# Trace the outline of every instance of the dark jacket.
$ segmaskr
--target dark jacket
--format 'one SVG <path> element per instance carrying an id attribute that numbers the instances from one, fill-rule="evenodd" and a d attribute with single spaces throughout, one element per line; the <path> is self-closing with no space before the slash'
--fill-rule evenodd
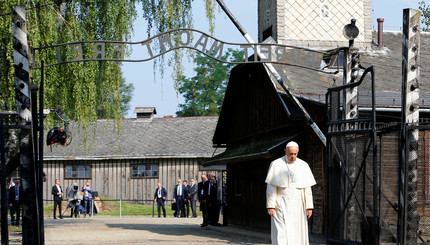
<path id="1" fill-rule="evenodd" d="M 9 198 L 8 196 L 9 204 L 10 204 L 16 201 L 15 198 L 15 194 L 16 186 L 12 186 L 11 188 L 10 186 L 9 193 Z M 19 201 L 20 203 L 23 197 L 23 190 L 22 186 L 19 186 Z"/>
<path id="2" fill-rule="evenodd" d="M 182 197 L 185 199 L 189 198 L 188 197 L 188 192 L 186 186 L 182 185 Z M 177 199 L 177 192 L 178 186 L 177 184 L 174 188 L 173 197 L 175 199 Z"/>
<path id="3" fill-rule="evenodd" d="M 209 198 L 210 202 L 216 204 L 218 200 L 217 201 L 218 197 L 217 195 L 218 187 L 217 189 L 217 184 L 216 182 L 214 183 L 210 183 L 210 189 Z"/>
<path id="4" fill-rule="evenodd" d="M 203 183 L 204 182 L 199 182 L 198 185 L 198 198 L 201 203 L 203 200 L 207 200 L 209 199 L 208 192 L 209 184 L 209 180 L 207 180 L 207 181 Z"/>
<path id="5" fill-rule="evenodd" d="M 165 188 L 163 187 L 161 187 L 161 194 L 162 198 L 164 197 L 163 201 L 164 200 L 167 198 L 167 192 Z M 154 194 L 154 199 L 158 199 L 158 189 L 160 188 L 157 188 Z"/>
<path id="6" fill-rule="evenodd" d="M 54 200 L 56 201 L 60 201 L 62 200 L 62 196 L 57 195 L 59 194 L 59 192 L 55 184 L 52 188 L 52 195 L 54 196 Z M 63 194 L 64 196 L 64 194 L 63 190 L 61 186 L 59 186 L 61 190 L 61 191 Z"/>

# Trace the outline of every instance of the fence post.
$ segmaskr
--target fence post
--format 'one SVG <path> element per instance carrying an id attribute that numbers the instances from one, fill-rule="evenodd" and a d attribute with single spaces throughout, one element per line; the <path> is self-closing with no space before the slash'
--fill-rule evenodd
<path id="1" fill-rule="evenodd" d="M 23 190 L 22 209 L 23 213 L 22 218 L 22 244 L 41 244 L 40 236 L 43 231 L 43 227 L 39 227 L 39 216 L 44 214 L 39 214 L 35 181 L 35 162 L 33 148 L 34 147 L 31 128 L 32 120 L 31 107 L 30 84 L 30 73 L 27 34 L 27 26 L 25 6 L 14 5 L 12 8 L 12 22 L 13 44 L 13 56 L 15 72 L 15 87 L 17 107 L 17 111 L 21 119 L 19 124 L 22 126 L 19 136 L 20 159 L 21 185 Z"/>
<path id="2" fill-rule="evenodd" d="M 122 202 L 120 198 L 120 218 L 122 218 Z"/>
<path id="3" fill-rule="evenodd" d="M 420 12 L 413 9 L 403 9 L 403 16 L 402 61 L 402 113 L 401 118 L 402 128 L 400 145 L 401 143 L 399 174 L 399 225 L 398 232 L 399 244 L 409 244 L 417 242 L 418 222 L 418 215 L 417 210 L 418 196 L 417 185 L 418 178 L 417 174 L 418 152 L 418 143 L 419 129 L 410 129 L 409 126 L 419 126 L 419 69 L 420 65 L 419 60 L 420 34 Z"/>

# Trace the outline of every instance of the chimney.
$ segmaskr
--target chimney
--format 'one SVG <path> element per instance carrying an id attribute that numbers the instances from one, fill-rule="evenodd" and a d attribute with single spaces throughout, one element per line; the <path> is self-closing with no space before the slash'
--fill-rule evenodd
<path id="1" fill-rule="evenodd" d="M 154 107 L 135 107 L 134 113 L 136 113 L 136 118 L 138 119 L 151 120 L 156 113 L 157 115 L 156 108 Z"/>
<path id="2" fill-rule="evenodd" d="M 382 49 L 383 47 L 383 24 L 384 20 L 383 18 L 379 18 L 377 19 L 378 25 L 378 43 L 379 49 Z"/>

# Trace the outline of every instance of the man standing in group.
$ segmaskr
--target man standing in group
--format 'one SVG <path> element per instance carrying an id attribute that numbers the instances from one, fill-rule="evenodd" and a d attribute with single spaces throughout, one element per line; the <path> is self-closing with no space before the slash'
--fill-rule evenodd
<path id="1" fill-rule="evenodd" d="M 190 186 L 188 184 L 187 180 L 184 180 L 183 183 L 183 187 L 186 188 L 187 192 L 187 196 L 185 200 L 184 201 L 185 216 L 188 218 L 189 216 L 190 198 L 189 191 Z"/>
<path id="2" fill-rule="evenodd" d="M 92 215 L 92 207 L 93 209 L 92 202 L 93 197 L 92 194 L 92 189 L 90 186 L 89 180 L 88 182 L 87 180 L 85 188 L 84 186 L 81 191 L 85 194 L 83 194 L 84 207 L 86 212 L 85 211 L 84 218 L 88 212 L 89 215 Z"/>
<path id="3" fill-rule="evenodd" d="M 15 225 L 17 226 L 19 225 L 20 217 L 20 213 L 22 197 L 22 189 L 20 186 L 20 180 L 16 179 L 14 185 L 10 187 L 9 192 L 9 203 L 11 218 L 11 225 Z M 16 219 L 15 221 L 15 217 L 16 215 Z"/>
<path id="4" fill-rule="evenodd" d="M 162 208 L 163 212 L 163 216 L 166 217 L 166 212 L 164 203 L 166 199 L 167 195 L 167 192 L 164 187 L 162 187 L 161 183 L 158 183 L 157 185 L 158 187 L 155 192 L 154 195 L 154 202 L 157 202 L 158 216 L 159 217 L 161 217 L 161 213 L 160 208 Z"/>
<path id="5" fill-rule="evenodd" d="M 214 174 L 208 174 L 209 177 L 210 175 L 209 183 L 209 187 L 208 191 L 209 197 L 209 203 L 208 207 L 209 207 L 208 211 L 209 219 L 209 224 L 215 226 L 220 226 L 219 222 L 218 224 L 219 218 L 219 212 L 220 210 L 218 200 L 218 189 L 216 177 Z"/>
<path id="6" fill-rule="evenodd" d="M 190 181 L 191 184 L 189 190 L 189 200 L 191 204 L 192 216 L 192 218 L 196 218 L 197 217 L 196 208 L 196 203 L 198 199 L 197 188 L 197 184 L 196 186 L 195 181 L 196 180 L 192 179 Z"/>
<path id="7" fill-rule="evenodd" d="M 270 165 L 266 180 L 267 185 L 266 204 L 268 213 L 271 217 L 271 234 L 272 244 L 293 244 L 304 245 L 309 244 L 307 218 L 311 218 L 312 214 L 313 204 L 311 186 L 317 184 L 307 163 L 297 157 L 300 148 L 296 142 L 291 141 L 286 145 L 285 156 L 274 161 Z"/>
<path id="8" fill-rule="evenodd" d="M 54 198 L 54 203 L 53 216 L 55 220 L 56 218 L 56 208 L 58 205 L 59 211 L 59 218 L 62 219 L 63 219 L 63 217 L 61 213 L 61 204 L 63 196 L 62 188 L 61 188 L 59 179 L 57 179 L 55 180 L 55 184 L 52 188 L 52 194 Z"/>
<path id="9" fill-rule="evenodd" d="M 209 222 L 208 208 L 209 200 L 209 192 L 208 194 L 209 186 L 209 182 L 205 174 L 201 174 L 202 181 L 198 183 L 198 196 L 200 204 L 200 209 L 202 212 L 203 218 L 203 222 L 200 227 L 204 227 L 208 226 Z"/>
<path id="10" fill-rule="evenodd" d="M 187 189 L 183 186 L 182 181 L 181 179 L 178 179 L 178 183 L 174 188 L 173 196 L 174 200 L 172 201 L 176 202 L 177 208 L 176 218 L 177 217 L 185 217 L 185 208 L 184 203 L 186 200 L 188 193 L 187 194 Z"/>

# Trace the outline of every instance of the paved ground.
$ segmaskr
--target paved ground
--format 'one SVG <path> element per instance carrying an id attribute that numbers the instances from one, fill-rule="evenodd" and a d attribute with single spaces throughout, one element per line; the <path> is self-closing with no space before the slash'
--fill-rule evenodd
<path id="1" fill-rule="evenodd" d="M 214 227 L 200 228 L 201 218 L 154 218 L 146 216 L 134 217 L 108 217 L 98 216 L 93 218 L 66 218 L 62 220 L 59 219 L 45 218 L 45 238 L 46 244 L 170 244 L 218 244 L 270 244 L 270 234 L 231 227 Z M 324 240 L 317 236 L 310 236 L 311 244 L 325 244 Z M 11 244 L 15 242 L 20 241 L 11 234 Z"/>

